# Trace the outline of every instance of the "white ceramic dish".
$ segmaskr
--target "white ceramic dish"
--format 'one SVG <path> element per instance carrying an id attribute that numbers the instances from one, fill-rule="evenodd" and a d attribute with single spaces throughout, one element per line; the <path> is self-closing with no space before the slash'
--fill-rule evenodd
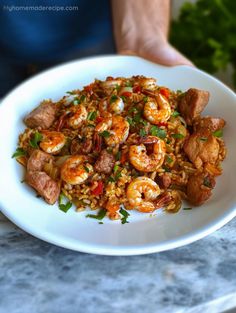
<path id="1" fill-rule="evenodd" d="M 236 215 L 236 193 L 235 189 L 236 169 L 236 141 L 234 137 L 236 130 L 236 95 L 218 80 L 199 70 L 185 66 L 180 66 L 169 68 L 158 65 L 136 57 L 116 56 L 105 56 L 86 59 L 65 64 L 49 70 L 28 80 L 15 89 L 2 101 L 0 109 L 0 144 L 1 148 L 0 159 L 1 172 L 0 189 L 0 207 L 5 215 L 18 226 L 27 232 L 39 238 L 63 247 L 84 252 L 108 255 L 130 255 L 150 253 L 162 251 L 188 244 L 209 234 L 224 225 Z M 224 135 L 228 150 L 228 154 L 223 166 L 223 175 L 217 179 L 217 184 L 212 197 L 207 203 L 190 211 L 181 210 L 178 214 L 167 214 L 158 210 L 154 217 L 136 212 L 131 212 L 130 223 L 123 225 L 118 221 L 111 221 L 107 220 L 101 225 L 95 220 L 86 218 L 84 213 L 77 213 L 72 209 L 66 214 L 58 209 L 57 205 L 49 206 L 42 200 L 35 197 L 35 192 L 25 184 L 21 183 L 23 172 L 22 168 L 11 156 L 16 147 L 18 135 L 25 127 L 22 121 L 23 117 L 37 105 L 41 100 L 46 98 L 59 99 L 66 91 L 81 87 L 91 82 L 94 78 L 103 79 L 107 76 L 130 76 L 140 74 L 157 78 L 159 84 L 175 90 L 180 89 L 185 90 L 192 87 L 208 90 L 211 94 L 210 101 L 204 113 L 224 118 L 227 122 Z"/>

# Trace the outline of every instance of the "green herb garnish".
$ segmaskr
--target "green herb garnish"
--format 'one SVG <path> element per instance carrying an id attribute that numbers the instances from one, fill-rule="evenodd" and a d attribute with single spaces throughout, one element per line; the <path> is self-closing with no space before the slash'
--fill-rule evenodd
<path id="1" fill-rule="evenodd" d="M 115 182 L 115 180 L 111 175 L 109 178 L 108 176 L 107 182 Z"/>
<path id="2" fill-rule="evenodd" d="M 207 141 L 207 138 L 206 137 L 200 137 L 200 141 L 205 141 L 203 142 Z"/>
<path id="3" fill-rule="evenodd" d="M 190 207 L 187 207 L 183 208 L 183 210 L 192 210 L 192 208 Z"/>
<path id="4" fill-rule="evenodd" d="M 212 133 L 213 135 L 214 136 L 219 138 L 223 136 L 223 130 L 221 129 L 219 130 L 218 130 Z"/>
<path id="5" fill-rule="evenodd" d="M 105 217 L 107 210 L 103 209 L 101 209 L 98 213 L 97 215 L 93 214 L 87 214 L 86 217 L 89 218 L 93 218 L 99 220 L 101 220 Z"/>
<path id="6" fill-rule="evenodd" d="M 185 136 L 181 134 L 177 133 L 178 134 L 172 134 L 171 136 L 176 139 L 183 139 Z"/>
<path id="7" fill-rule="evenodd" d="M 121 156 L 121 151 L 118 151 L 116 155 L 115 156 L 115 160 L 118 161 L 120 160 Z"/>
<path id="8" fill-rule="evenodd" d="M 118 98 L 118 96 L 114 95 L 112 95 L 110 99 L 110 103 L 111 103 L 115 102 Z"/>
<path id="9" fill-rule="evenodd" d="M 168 154 L 166 157 L 167 164 L 168 162 L 169 164 L 173 162 L 173 160 Z"/>
<path id="10" fill-rule="evenodd" d="M 174 111 L 171 116 L 174 117 L 176 117 L 180 115 L 181 114 L 177 111 Z"/>
<path id="11" fill-rule="evenodd" d="M 85 171 L 89 173 L 89 168 L 85 166 L 84 167 Z"/>
<path id="12" fill-rule="evenodd" d="M 110 132 L 105 130 L 106 131 L 104 131 L 98 134 L 102 137 L 107 138 L 110 136 Z"/>
<path id="13" fill-rule="evenodd" d="M 70 95 L 74 95 L 76 93 L 73 91 L 67 91 L 66 93 Z"/>
<path id="14" fill-rule="evenodd" d="M 123 101 L 124 102 L 126 102 L 127 98 L 126 96 L 122 95 L 121 98 Z"/>
<path id="15" fill-rule="evenodd" d="M 65 196 L 62 192 L 59 196 L 59 200 L 58 201 L 59 205 L 59 209 L 64 212 L 66 213 L 72 206 L 72 203 L 69 201 L 68 200 L 65 204 L 64 202 L 63 204 Z"/>
<path id="16" fill-rule="evenodd" d="M 210 180 L 209 177 L 205 177 L 203 181 L 203 185 L 209 188 L 212 188 L 212 185 Z"/>
<path id="17" fill-rule="evenodd" d="M 171 172 L 171 171 L 168 167 L 164 165 L 164 166 L 161 167 L 166 171 L 164 172 Z"/>
<path id="18" fill-rule="evenodd" d="M 132 83 L 129 81 L 125 83 L 125 86 L 128 87 L 132 87 Z"/>
<path id="19" fill-rule="evenodd" d="M 43 136 L 41 133 L 37 132 L 36 132 L 33 137 L 29 142 L 30 146 L 37 149 L 38 147 L 39 149 L 38 143 L 42 140 Z"/>
<path id="20" fill-rule="evenodd" d="M 118 171 L 119 167 L 117 164 L 116 164 L 113 169 L 114 173 L 116 173 Z"/>
<path id="21" fill-rule="evenodd" d="M 15 152 L 13 153 L 12 158 L 17 158 L 23 156 L 27 155 L 26 154 L 26 152 L 21 148 L 17 148 Z"/>
<path id="22" fill-rule="evenodd" d="M 154 125 L 150 128 L 150 132 L 152 136 L 155 136 L 161 138 L 159 139 L 164 139 L 166 136 L 166 131 L 163 129 L 162 129 L 155 125 Z"/>
<path id="23" fill-rule="evenodd" d="M 146 130 L 144 129 L 140 129 L 139 133 L 140 137 L 145 137 L 147 134 Z"/>
<path id="24" fill-rule="evenodd" d="M 95 111 L 91 112 L 89 112 L 87 117 L 87 121 L 88 120 L 92 121 L 96 119 L 97 115 L 97 112 Z"/>
<path id="25" fill-rule="evenodd" d="M 148 96 L 146 96 L 143 98 L 143 102 L 146 103 L 148 100 Z"/>
<path id="26" fill-rule="evenodd" d="M 134 123 L 132 118 L 131 117 L 127 117 L 127 120 L 130 126 L 131 124 L 131 127 Z"/>
<path id="27" fill-rule="evenodd" d="M 121 222 L 122 224 L 129 223 L 127 220 L 128 216 L 130 215 L 127 211 L 122 208 L 119 210 L 119 213 L 124 217 L 121 218 Z"/>

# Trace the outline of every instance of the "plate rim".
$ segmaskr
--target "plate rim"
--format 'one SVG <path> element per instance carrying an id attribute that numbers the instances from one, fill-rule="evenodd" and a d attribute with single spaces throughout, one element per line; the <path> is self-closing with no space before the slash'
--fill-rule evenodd
<path id="1" fill-rule="evenodd" d="M 180 247 L 194 242 L 205 237 L 225 225 L 236 216 L 236 204 L 230 208 L 228 212 L 226 212 L 218 218 L 190 233 L 183 235 L 176 239 L 169 240 L 158 243 L 123 247 L 125 246 L 118 246 L 82 243 L 80 241 L 73 239 L 68 240 L 68 239 L 61 241 L 60 236 L 58 241 L 53 235 L 47 232 L 40 233 L 40 230 L 36 230 L 32 229 L 26 225 L 20 223 L 11 213 L 11 209 L 9 210 L 6 205 L 3 204 L 0 199 L 1 212 L 11 221 L 20 228 L 31 235 L 44 241 L 61 247 L 80 252 L 101 255 L 119 256 L 138 255 L 155 253 Z M 0 104 L 0 112 L 3 107 L 5 102 L 7 102 L 9 97 L 16 92 L 23 86 L 29 82 L 54 70 L 78 63 L 91 60 L 104 58 L 109 59 L 114 58 L 125 59 L 129 58 L 142 60 L 163 68 L 171 68 L 178 67 L 191 68 L 190 66 L 184 65 L 178 65 L 171 67 L 158 64 L 152 62 L 137 56 L 116 55 L 109 54 L 107 55 L 92 56 L 59 64 L 49 68 L 25 80 L 7 93 L 1 101 Z M 236 99 L 236 95 L 232 89 L 216 78 L 205 72 L 196 68 L 192 68 L 197 72 L 209 78 L 218 84 L 219 84 Z"/>

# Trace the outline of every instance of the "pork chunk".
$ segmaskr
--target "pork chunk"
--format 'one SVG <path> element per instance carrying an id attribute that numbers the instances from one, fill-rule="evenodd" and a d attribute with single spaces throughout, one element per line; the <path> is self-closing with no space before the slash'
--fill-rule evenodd
<path id="1" fill-rule="evenodd" d="M 223 129 L 225 125 L 225 120 L 221 118 L 216 118 L 208 116 L 196 120 L 193 125 L 195 130 L 201 129 L 205 128 L 212 132 L 214 132 L 218 130 Z"/>
<path id="2" fill-rule="evenodd" d="M 96 162 L 94 167 L 96 171 L 102 173 L 106 174 L 110 174 L 111 173 L 115 163 L 115 159 L 113 155 L 109 153 L 108 153 L 106 149 L 105 149 L 103 150 L 102 150 Z"/>
<path id="3" fill-rule="evenodd" d="M 42 171 L 44 164 L 49 162 L 49 161 L 54 159 L 53 156 L 50 155 L 42 151 L 37 149 L 38 150 L 34 150 L 30 156 L 27 165 L 27 171 Z"/>
<path id="4" fill-rule="evenodd" d="M 43 129 L 47 129 L 51 126 L 55 119 L 56 110 L 56 106 L 53 102 L 49 101 L 43 101 L 40 105 L 31 112 L 25 117 L 24 121 L 27 126 L 31 128 L 41 127 Z"/>
<path id="5" fill-rule="evenodd" d="M 60 189 L 59 184 L 50 177 L 44 172 L 40 171 L 27 171 L 26 176 L 26 182 L 37 191 L 38 194 L 43 197 L 48 204 L 54 204 L 57 200 L 59 196 L 60 192 Z"/>
<path id="6" fill-rule="evenodd" d="M 167 189 L 171 184 L 171 178 L 169 174 L 168 173 L 164 173 L 162 176 L 158 176 L 156 180 L 157 182 L 157 183 L 161 189 Z"/>
<path id="7" fill-rule="evenodd" d="M 193 88 L 190 88 L 185 94 L 181 100 L 178 107 L 179 111 L 186 121 L 187 125 L 192 125 L 194 119 L 196 119 L 204 109 L 207 104 L 209 100 L 209 92 Z"/>
<path id="8" fill-rule="evenodd" d="M 207 163 L 215 164 L 219 154 L 219 144 L 217 140 L 212 134 L 210 131 L 206 129 L 202 129 L 194 133 L 187 138 L 184 144 L 183 148 L 190 161 L 197 167 L 195 168 L 200 168 L 203 164 L 204 163 L 209 162 Z"/>
<path id="9" fill-rule="evenodd" d="M 209 199 L 212 193 L 212 190 L 215 186 L 215 180 L 213 176 L 211 176 L 207 173 L 197 173 L 189 177 L 189 179 L 187 185 L 187 193 L 188 201 L 192 204 L 198 206 L 199 206 Z"/>

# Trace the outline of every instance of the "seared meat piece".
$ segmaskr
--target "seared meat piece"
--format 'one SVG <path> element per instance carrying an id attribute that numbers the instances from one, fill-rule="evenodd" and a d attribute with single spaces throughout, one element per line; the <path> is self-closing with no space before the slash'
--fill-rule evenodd
<path id="1" fill-rule="evenodd" d="M 205 128 L 212 132 L 214 132 L 220 129 L 224 128 L 225 124 L 225 123 L 224 119 L 207 116 L 196 120 L 193 125 L 195 130 L 196 130 L 200 129 Z"/>
<path id="2" fill-rule="evenodd" d="M 158 176 L 156 180 L 157 183 L 161 189 L 167 189 L 171 184 L 171 178 L 169 174 L 168 173 L 164 173 L 162 176 Z"/>
<path id="3" fill-rule="evenodd" d="M 60 189 L 59 184 L 50 177 L 44 172 L 40 171 L 27 171 L 26 176 L 26 182 L 37 191 L 38 194 L 44 198 L 46 202 L 50 204 L 54 204 L 57 200 L 59 196 L 60 192 Z"/>
<path id="4" fill-rule="evenodd" d="M 115 163 L 115 159 L 113 155 L 109 153 L 108 153 L 106 149 L 102 150 L 96 162 L 94 167 L 96 171 L 102 173 L 107 174 L 111 173 Z"/>
<path id="5" fill-rule="evenodd" d="M 197 173 L 189 177 L 189 179 L 187 185 L 187 196 L 190 203 L 197 206 L 202 204 L 207 200 L 209 199 L 212 193 L 212 190 L 215 186 L 215 180 L 213 176 L 211 176 L 207 173 Z"/>
<path id="6" fill-rule="evenodd" d="M 179 104 L 178 108 L 181 114 L 184 118 L 186 122 L 188 125 L 192 125 L 194 119 L 196 119 L 204 109 L 207 104 L 209 100 L 209 92 L 192 88 L 185 93 Z"/>
<path id="7" fill-rule="evenodd" d="M 218 157 L 219 153 L 219 144 L 217 140 L 208 129 L 203 129 L 194 133 L 187 138 L 185 142 L 183 147 L 184 151 L 190 160 L 197 167 L 195 168 L 199 168 L 201 167 L 203 163 L 207 162 L 213 164 L 215 163 Z"/>
<path id="8" fill-rule="evenodd" d="M 40 150 L 34 150 L 30 156 L 27 165 L 27 171 L 42 171 L 44 164 L 49 162 L 49 161 L 54 159 L 53 156 L 50 155 Z"/>
<path id="9" fill-rule="evenodd" d="M 38 107 L 31 112 L 25 117 L 24 121 L 27 126 L 31 128 L 41 127 L 43 129 L 47 129 L 51 126 L 54 121 L 56 112 L 57 109 L 55 104 L 53 102 L 49 101 L 43 101 Z"/>

